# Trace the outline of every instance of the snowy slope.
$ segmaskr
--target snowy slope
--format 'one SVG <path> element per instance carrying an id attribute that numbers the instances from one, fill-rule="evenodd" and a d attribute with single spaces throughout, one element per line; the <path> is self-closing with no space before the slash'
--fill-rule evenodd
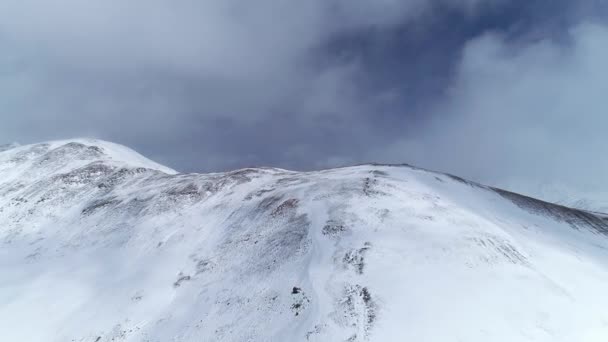
<path id="1" fill-rule="evenodd" d="M 472 183 L 456 177 L 403 166 L 368 165 L 306 173 L 267 168 L 213 174 L 180 174 L 151 162 L 123 147 L 104 142 L 78 140 L 23 146 L 0 152 L 0 336 L 2 341 L 160 341 L 463 341 L 608 341 L 608 223 L 599 216 Z"/>
<path id="2" fill-rule="evenodd" d="M 11 143 L 9 144 L 4 144 L 0 145 L 0 152 L 7 151 L 7 150 L 15 148 L 19 146 L 17 143 Z"/>
<path id="3" fill-rule="evenodd" d="M 549 182 L 541 184 L 531 184 L 523 182 L 509 184 L 506 186 L 516 192 L 528 194 L 534 197 L 554 203 L 589 211 L 608 214 L 608 192 L 603 191 L 601 186 L 588 186 L 581 189 L 571 187 L 555 182 Z"/>

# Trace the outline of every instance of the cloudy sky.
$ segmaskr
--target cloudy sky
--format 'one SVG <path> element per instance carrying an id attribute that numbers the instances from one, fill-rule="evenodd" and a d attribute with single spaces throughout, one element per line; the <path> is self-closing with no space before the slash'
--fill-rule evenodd
<path id="1" fill-rule="evenodd" d="M 75 137 L 95 137 L 125 144 L 158 161 L 182 171 L 215 171 L 255 165 L 266 165 L 305 170 L 365 162 L 404 162 L 453 173 L 495 185 L 554 183 L 580 189 L 608 189 L 608 136 L 608 4 L 602 0 L 312 0 L 304 1 L 290 0 L 1 0 L 0 13 L 0 141 L 27 143 Z"/>

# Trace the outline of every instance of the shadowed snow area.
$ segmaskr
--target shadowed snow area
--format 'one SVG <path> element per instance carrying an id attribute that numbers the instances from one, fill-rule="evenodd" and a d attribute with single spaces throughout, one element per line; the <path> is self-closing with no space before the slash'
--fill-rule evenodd
<path id="1" fill-rule="evenodd" d="M 153 162 L 127 148 L 107 142 L 85 139 L 0 148 L 0 335 L 5 341 L 84 342 L 129 341 L 468 341 L 605 341 L 608 337 L 608 221 L 600 216 L 469 182 L 457 177 L 406 166 L 366 165 L 314 172 L 298 172 L 269 168 L 246 169 L 216 174 L 181 174 Z"/>

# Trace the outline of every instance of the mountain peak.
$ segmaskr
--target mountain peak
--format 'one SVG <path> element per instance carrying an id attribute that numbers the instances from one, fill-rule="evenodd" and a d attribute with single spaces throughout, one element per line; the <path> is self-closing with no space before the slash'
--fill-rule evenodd
<path id="1" fill-rule="evenodd" d="M 11 147 L 3 149 L 0 146 L 0 164 L 5 163 L 13 168 L 45 167 L 54 170 L 63 170 L 77 168 L 87 163 L 100 162 L 122 167 L 133 168 L 143 168 L 155 170 L 170 174 L 177 174 L 177 171 L 148 159 L 137 152 L 123 145 L 97 139 L 83 138 L 60 140 L 24 145 L 10 145 Z"/>

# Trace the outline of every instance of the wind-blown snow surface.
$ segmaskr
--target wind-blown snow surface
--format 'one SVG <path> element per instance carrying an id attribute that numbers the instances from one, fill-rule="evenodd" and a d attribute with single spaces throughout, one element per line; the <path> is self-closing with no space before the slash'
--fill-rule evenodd
<path id="1" fill-rule="evenodd" d="M 550 182 L 534 185 L 525 182 L 521 183 L 515 182 L 507 185 L 508 189 L 513 189 L 515 192 L 526 193 L 538 198 L 551 202 L 574 208 L 608 214 L 608 192 L 600 190 L 602 187 L 592 187 L 588 186 L 581 189 L 577 189 L 554 182 Z"/>
<path id="2" fill-rule="evenodd" d="M 471 183 L 455 177 L 402 166 L 361 166 L 307 173 L 270 169 L 247 169 L 218 174 L 178 174 L 117 145 L 89 140 L 12 147 L 0 153 L 0 336 L 2 341 L 325 341 L 608 341 L 608 225 L 598 216 Z"/>

